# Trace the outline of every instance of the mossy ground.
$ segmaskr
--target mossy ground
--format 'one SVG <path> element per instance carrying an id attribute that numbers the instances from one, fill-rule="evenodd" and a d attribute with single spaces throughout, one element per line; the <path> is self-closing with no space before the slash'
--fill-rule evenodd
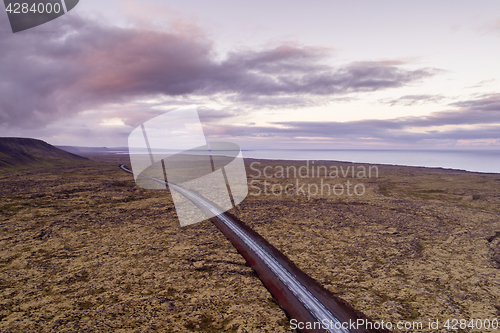
<path id="1" fill-rule="evenodd" d="M 154 332 L 290 332 L 286 317 L 257 277 L 223 235 L 208 221 L 180 229 L 169 191 L 142 190 L 136 187 L 131 176 L 118 169 L 118 163 L 128 158 L 101 156 L 95 164 L 8 172 L 0 175 L 0 332 L 74 332 Z M 419 321 L 497 317 L 500 309 L 500 236 L 500 175 L 488 175 L 449 170 L 380 166 L 378 178 L 350 179 L 367 187 L 364 196 L 332 195 L 314 196 L 309 199 L 303 195 L 249 195 L 234 213 L 247 223 L 325 287 L 374 319 L 387 321 L 412 320 Z M 286 184 L 297 179 L 270 178 L 268 182 Z M 299 179 L 304 183 L 317 183 L 319 178 Z M 261 167 L 286 163 L 263 161 Z M 323 179 L 334 184 L 347 179 Z M 326 165 L 351 165 L 333 162 L 320 162 Z"/>

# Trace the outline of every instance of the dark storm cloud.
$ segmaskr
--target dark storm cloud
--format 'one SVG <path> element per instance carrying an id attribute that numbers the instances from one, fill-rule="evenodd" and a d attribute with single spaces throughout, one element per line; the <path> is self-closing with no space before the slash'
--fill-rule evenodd
<path id="1" fill-rule="evenodd" d="M 317 62 L 325 57 L 325 50 L 321 48 L 301 48 L 290 46 L 282 46 L 274 49 L 260 52 L 246 52 L 230 54 L 225 62 L 221 64 L 221 74 L 216 78 L 210 78 L 211 85 L 207 85 L 206 91 L 235 91 L 241 94 L 242 98 L 253 98 L 258 99 L 262 96 L 305 94 L 322 95 L 343 94 L 353 92 L 363 92 L 389 88 L 399 87 L 414 81 L 436 74 L 439 70 L 427 68 L 411 71 L 398 68 L 403 63 L 390 61 L 356 62 L 340 68 L 332 68 Z"/>
<path id="2" fill-rule="evenodd" d="M 248 126 L 244 127 L 232 126 L 214 126 L 208 130 L 209 134 L 213 132 L 218 135 L 260 137 L 290 138 L 305 137 L 316 138 L 320 137 L 355 141 L 369 138 L 393 144 L 404 143 L 416 143 L 428 140 L 476 140 L 481 139 L 500 140 L 500 94 L 484 95 L 478 99 L 459 102 L 452 105 L 460 107 L 459 110 L 435 112 L 427 116 L 415 117 L 405 117 L 386 120 L 364 120 L 344 122 L 276 122 L 268 126 Z M 465 127 L 462 125 L 475 125 Z"/>
<path id="3" fill-rule="evenodd" d="M 123 103 L 139 98 L 146 98 L 159 95 L 170 96 L 190 95 L 209 96 L 220 94 L 238 103 L 261 105 L 308 105 L 314 98 L 354 92 L 362 92 L 399 87 L 435 74 L 437 70 L 429 68 L 407 70 L 402 68 L 403 63 L 394 61 L 376 62 L 355 62 L 336 69 L 321 63 L 329 55 L 328 50 L 318 47 L 304 47 L 285 45 L 266 50 L 232 52 L 222 61 L 217 60 L 212 42 L 196 28 L 175 28 L 171 31 L 108 26 L 74 15 L 66 15 L 53 22 L 54 31 L 42 34 L 31 33 L 1 34 L 0 42 L 0 125 L 35 128 L 81 111 L 101 107 L 108 103 Z"/>

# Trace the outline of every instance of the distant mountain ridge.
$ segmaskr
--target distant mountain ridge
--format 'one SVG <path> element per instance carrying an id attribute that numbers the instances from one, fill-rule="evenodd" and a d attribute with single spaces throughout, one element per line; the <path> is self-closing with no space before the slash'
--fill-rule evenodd
<path id="1" fill-rule="evenodd" d="M 105 147 L 95 147 L 73 146 L 55 146 L 58 148 L 71 153 L 79 155 L 86 155 L 105 154 L 124 153 L 128 153 L 128 147 L 115 147 L 111 148 Z"/>
<path id="2" fill-rule="evenodd" d="M 0 168 L 4 169 L 34 167 L 47 167 L 77 162 L 80 161 L 88 161 L 87 158 L 71 153 L 64 151 L 41 140 L 28 138 L 22 138 L 4 137 L 0 139 Z"/>

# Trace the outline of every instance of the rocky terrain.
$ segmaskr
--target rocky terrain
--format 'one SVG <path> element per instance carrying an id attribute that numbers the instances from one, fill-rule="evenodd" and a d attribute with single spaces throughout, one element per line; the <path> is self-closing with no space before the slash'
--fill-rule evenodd
<path id="1" fill-rule="evenodd" d="M 132 176 L 120 170 L 117 164 L 128 161 L 126 156 L 99 156 L 94 163 L 0 173 L 0 332 L 291 332 L 289 321 L 251 269 L 221 233 L 208 221 L 180 229 L 169 191 L 144 190 L 135 186 Z M 500 309 L 500 175 L 471 173 L 462 171 L 378 165 L 378 177 L 360 178 L 340 174 L 340 178 L 320 177 L 265 177 L 249 167 L 253 160 L 247 160 L 249 181 L 258 180 L 249 190 L 249 196 L 233 213 L 259 233 L 291 259 L 296 265 L 330 290 L 376 321 L 420 321 L 426 324 L 429 320 L 498 318 Z M 364 195 L 326 193 L 308 196 L 300 191 L 279 194 L 279 185 L 273 191 L 256 195 L 263 182 L 282 185 L 297 184 L 301 185 L 346 183 L 363 184 Z M 259 170 L 267 166 L 303 166 L 304 162 L 260 161 Z M 335 162 L 315 162 L 319 165 L 348 167 L 354 164 Z M 429 332 L 471 332 L 471 329 L 448 330 L 442 327 L 438 330 L 423 329 Z"/>

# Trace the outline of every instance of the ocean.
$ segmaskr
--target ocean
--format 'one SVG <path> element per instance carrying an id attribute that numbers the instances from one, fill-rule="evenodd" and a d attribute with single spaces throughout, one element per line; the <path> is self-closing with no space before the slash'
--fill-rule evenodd
<path id="1" fill-rule="evenodd" d="M 500 173 L 500 150 L 243 150 L 243 158 L 251 158 L 281 160 L 330 160 L 361 163 L 432 167 L 437 167 L 449 169 L 455 169 L 486 173 Z"/>

